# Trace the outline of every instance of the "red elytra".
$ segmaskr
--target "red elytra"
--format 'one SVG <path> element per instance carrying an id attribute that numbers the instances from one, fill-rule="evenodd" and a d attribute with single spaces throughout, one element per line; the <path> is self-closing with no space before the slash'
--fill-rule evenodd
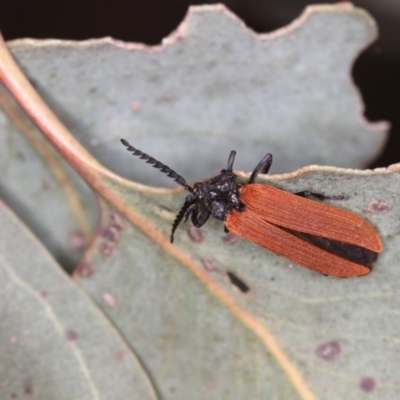
<path id="1" fill-rule="evenodd" d="M 239 196 L 245 207 L 245 211 L 232 210 L 227 215 L 225 223 L 228 230 L 292 261 L 323 274 L 344 277 L 363 275 L 370 273 L 370 267 L 349 260 L 320 248 L 297 237 L 283 228 L 293 231 L 300 232 L 363 248 L 378 254 L 382 249 L 381 241 L 373 226 L 366 220 L 354 213 L 335 207 L 299 196 L 264 184 L 250 183 L 239 188 Z"/>

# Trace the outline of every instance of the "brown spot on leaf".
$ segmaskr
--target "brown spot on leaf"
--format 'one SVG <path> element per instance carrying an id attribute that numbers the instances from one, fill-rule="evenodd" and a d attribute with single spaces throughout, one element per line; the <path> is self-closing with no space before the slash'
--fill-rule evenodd
<path id="1" fill-rule="evenodd" d="M 13 346 L 14 345 L 18 343 L 18 337 L 16 336 L 11 336 L 10 338 L 10 342 Z"/>
<path id="2" fill-rule="evenodd" d="M 218 270 L 216 261 L 212 259 L 202 259 L 203 266 L 205 270 L 210 272 Z"/>
<path id="3" fill-rule="evenodd" d="M 110 214 L 110 220 L 109 225 L 104 228 L 102 232 L 102 236 L 105 240 L 99 245 L 99 249 L 101 253 L 105 256 L 110 256 L 114 254 L 117 248 L 121 235 L 120 233 L 124 227 L 124 223 L 122 219 L 119 214 L 114 212 Z"/>
<path id="4" fill-rule="evenodd" d="M 102 296 L 104 302 L 109 308 L 113 308 L 116 304 L 116 300 L 114 296 L 111 294 L 107 292 L 104 292 Z"/>
<path id="5" fill-rule="evenodd" d="M 92 276 L 94 273 L 94 269 L 92 263 L 91 263 L 87 260 L 82 260 L 77 266 L 75 269 L 74 274 L 75 275 L 77 275 L 83 278 L 87 278 Z"/>
<path id="6" fill-rule="evenodd" d="M 320 345 L 316 348 L 315 353 L 318 357 L 326 361 L 336 361 L 339 356 L 341 352 L 341 348 L 339 343 L 336 341 L 332 341 L 330 342 L 324 343 Z"/>
<path id="7" fill-rule="evenodd" d="M 104 229 L 103 232 L 102 236 L 106 239 L 111 242 L 115 242 L 115 243 L 119 242 L 120 238 L 120 230 L 115 227 L 111 225 Z"/>
<path id="8" fill-rule="evenodd" d="M 389 212 L 393 207 L 389 204 L 383 201 L 379 200 L 374 200 L 370 202 L 369 203 L 365 211 L 371 213 L 379 213 L 381 214 Z"/>
<path id="9" fill-rule="evenodd" d="M 369 392 L 373 391 L 376 385 L 376 381 L 373 378 L 369 377 L 362 377 L 360 380 L 360 386 L 361 390 L 366 391 L 364 392 Z"/>
<path id="10" fill-rule="evenodd" d="M 40 296 L 43 298 L 47 298 L 49 295 L 48 291 L 44 290 L 40 291 Z"/>
<path id="11" fill-rule="evenodd" d="M 203 242 L 206 236 L 206 234 L 204 230 L 200 228 L 196 228 L 195 226 L 191 225 L 187 230 L 189 238 L 194 242 L 196 243 L 200 243 Z"/>
<path id="12" fill-rule="evenodd" d="M 66 340 L 72 342 L 77 340 L 79 336 L 77 332 L 76 331 L 71 329 L 67 329 L 65 332 L 65 336 Z"/>
<path id="13" fill-rule="evenodd" d="M 234 234 L 230 232 L 227 232 L 222 238 L 223 242 L 227 244 L 228 245 L 233 245 L 237 240 L 237 236 Z"/>
<path id="14" fill-rule="evenodd" d="M 23 391 L 25 395 L 33 395 L 33 386 L 31 378 L 26 378 L 23 385 Z"/>
<path id="15" fill-rule="evenodd" d="M 85 244 L 85 240 L 83 234 L 80 230 L 76 229 L 69 234 L 69 245 L 72 250 L 76 252 L 80 252 L 84 250 Z"/>
<path id="16" fill-rule="evenodd" d="M 113 255 L 117 247 L 117 245 L 113 242 L 106 241 L 106 242 L 101 243 L 99 246 L 100 253 L 105 256 L 109 256 Z"/>
<path id="17" fill-rule="evenodd" d="M 16 393 L 11 393 L 10 396 L 11 399 L 16 399 L 17 397 Z"/>
<path id="18" fill-rule="evenodd" d="M 120 215 L 118 213 L 114 212 L 112 212 L 110 216 L 110 224 L 116 228 L 120 230 L 122 230 L 124 227 L 124 222 Z"/>

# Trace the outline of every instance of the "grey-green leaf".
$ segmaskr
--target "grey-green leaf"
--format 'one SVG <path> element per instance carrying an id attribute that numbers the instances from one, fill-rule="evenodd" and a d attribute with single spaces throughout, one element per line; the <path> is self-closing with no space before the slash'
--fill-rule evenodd
<path id="1" fill-rule="evenodd" d="M 73 399 L 86 400 L 97 400 L 156 399 L 155 391 L 148 377 L 131 349 L 87 296 L 67 276 L 37 240 L 18 220 L 4 204 L 0 201 L 0 259 L 1 307 L 0 352 L 1 356 L 0 371 L 0 398 L 5 399 L 23 398 L 69 400 Z"/>
<path id="2" fill-rule="evenodd" d="M 102 210 L 102 234 L 95 242 L 84 263 L 92 268 L 79 270 L 76 276 L 79 282 L 113 321 L 145 362 L 149 372 L 158 384 L 162 398 L 187 399 L 219 398 L 240 399 L 247 398 L 302 399 L 357 400 L 366 394 L 373 399 L 392 399 L 396 392 L 397 328 L 400 323 L 396 311 L 400 306 L 397 294 L 400 283 L 398 275 L 400 211 L 397 201 L 400 191 L 400 165 L 389 170 L 359 171 L 317 167 L 309 167 L 295 174 L 263 178 L 259 181 L 294 192 L 309 188 L 327 195 L 340 195 L 341 199 L 328 201 L 334 206 L 348 209 L 368 219 L 378 230 L 384 248 L 370 275 L 345 279 L 327 277 L 297 265 L 243 239 L 225 235 L 221 222 L 212 219 L 198 233 L 188 224 L 182 224 L 176 232 L 174 246 L 168 244 L 171 223 L 183 200 L 183 194 L 150 190 L 146 191 L 134 184 L 116 183 L 122 200 L 133 212 L 134 226 L 113 211 Z M 102 302 L 102 293 L 106 287 L 118 301 L 112 310 Z"/>
<path id="3" fill-rule="evenodd" d="M 25 39 L 10 43 L 11 50 L 41 95 L 72 132 L 108 167 L 141 182 L 166 186 L 174 185 L 172 181 L 121 154 L 119 138 L 124 136 L 141 149 L 160 159 L 191 181 L 213 175 L 223 167 L 230 150 L 238 150 L 236 169 L 250 170 L 267 151 L 274 155 L 273 172 L 290 171 L 308 164 L 332 165 L 346 167 L 362 167 L 375 158 L 384 144 L 387 127 L 384 123 L 369 124 L 360 116 L 363 106 L 350 77 L 352 63 L 361 50 L 376 37 L 376 28 L 373 20 L 363 11 L 348 4 L 337 6 L 321 6 L 310 8 L 297 20 L 287 27 L 267 35 L 256 35 L 222 6 L 194 7 L 177 30 L 159 46 L 153 48 L 106 39 L 77 42 Z M 66 170 L 66 179 L 55 179 L 52 166 L 47 164 L 24 139 L 16 138 L 16 125 L 0 113 L 0 171 L 2 175 L 0 193 L 64 266 L 71 268 L 79 255 L 81 239 L 90 240 L 90 232 L 84 226 L 93 229 L 96 213 L 92 197 L 71 171 L 61 163 L 60 167 Z M 65 182 L 69 183 L 76 198 L 84 208 L 87 221 L 83 221 L 71 206 L 71 198 L 65 191 Z"/>
<path id="4" fill-rule="evenodd" d="M 328 278 L 293 264 L 241 239 L 226 237 L 219 221 L 209 221 L 199 238 L 183 224 L 177 231 L 175 246 L 168 243 L 171 223 L 184 198 L 182 193 L 143 187 L 96 169 L 90 172 L 99 194 L 111 204 L 103 204 L 96 238 L 74 276 L 137 353 L 162 399 L 189 399 L 297 398 L 358 399 L 367 392 L 370 398 L 391 399 L 396 392 L 396 301 L 399 216 L 396 200 L 400 192 L 398 166 L 386 171 L 364 172 L 317 168 L 265 181 L 292 191 L 311 190 L 328 194 L 344 194 L 344 200 L 332 203 L 363 215 L 376 226 L 385 246 L 373 272 L 367 277 L 343 280 Z M 77 43 L 54 41 L 22 41 L 12 44 L 12 51 L 46 100 L 85 146 L 110 168 L 149 183 L 168 183 L 168 178 L 128 154 L 118 140 L 124 136 L 136 146 L 165 162 L 190 181 L 212 175 L 225 166 L 230 149 L 239 150 L 237 167 L 250 171 L 266 151 L 274 153 L 277 171 L 291 170 L 308 163 L 360 166 L 373 159 L 383 144 L 386 125 L 361 122 L 361 101 L 350 80 L 350 67 L 356 55 L 376 35 L 374 23 L 366 13 L 347 4 L 309 8 L 303 16 L 285 29 L 270 35 L 255 35 L 221 6 L 193 8 L 187 19 L 163 45 L 153 49 L 106 39 Z M 5 121 L 4 126 L 13 138 L 14 132 Z M 70 331 L 66 337 L 77 337 Z"/>
<path id="5" fill-rule="evenodd" d="M 257 36 L 223 6 L 194 7 L 176 31 L 159 46 L 153 48 L 106 39 L 81 42 L 19 40 L 11 44 L 12 51 L 43 97 L 81 142 L 107 166 L 141 182 L 168 185 L 163 177 L 139 166 L 133 167 L 127 156 L 121 158 L 119 138 L 125 137 L 145 152 L 152 153 L 192 181 L 212 175 L 223 167 L 222 162 L 233 148 L 238 150 L 237 169 L 251 170 L 266 152 L 274 154 L 273 172 L 287 172 L 308 164 L 333 165 L 343 167 L 363 167 L 377 155 L 385 142 L 386 124 L 368 123 L 361 116 L 363 105 L 351 79 L 351 68 L 356 57 L 376 36 L 375 23 L 367 13 L 348 4 L 337 6 L 322 6 L 310 8 L 297 20 L 279 31 Z"/>

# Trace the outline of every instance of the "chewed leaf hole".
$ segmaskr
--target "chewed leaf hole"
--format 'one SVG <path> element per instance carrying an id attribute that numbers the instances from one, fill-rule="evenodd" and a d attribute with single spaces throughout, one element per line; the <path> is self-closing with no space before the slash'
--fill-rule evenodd
<path id="1" fill-rule="evenodd" d="M 228 271 L 227 274 L 229 278 L 231 283 L 238 288 L 241 292 L 245 293 L 249 292 L 250 288 L 246 283 L 235 274 L 232 272 Z"/>

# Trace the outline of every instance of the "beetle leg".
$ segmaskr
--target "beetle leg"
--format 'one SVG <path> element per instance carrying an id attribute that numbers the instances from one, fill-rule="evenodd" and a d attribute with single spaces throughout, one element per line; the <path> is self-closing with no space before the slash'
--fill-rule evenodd
<path id="1" fill-rule="evenodd" d="M 199 213 L 198 211 L 197 213 L 195 212 L 192 213 L 191 220 L 194 226 L 198 228 L 205 224 L 205 223 L 208 219 L 210 217 L 211 213 L 207 208 L 205 208 Z"/>

